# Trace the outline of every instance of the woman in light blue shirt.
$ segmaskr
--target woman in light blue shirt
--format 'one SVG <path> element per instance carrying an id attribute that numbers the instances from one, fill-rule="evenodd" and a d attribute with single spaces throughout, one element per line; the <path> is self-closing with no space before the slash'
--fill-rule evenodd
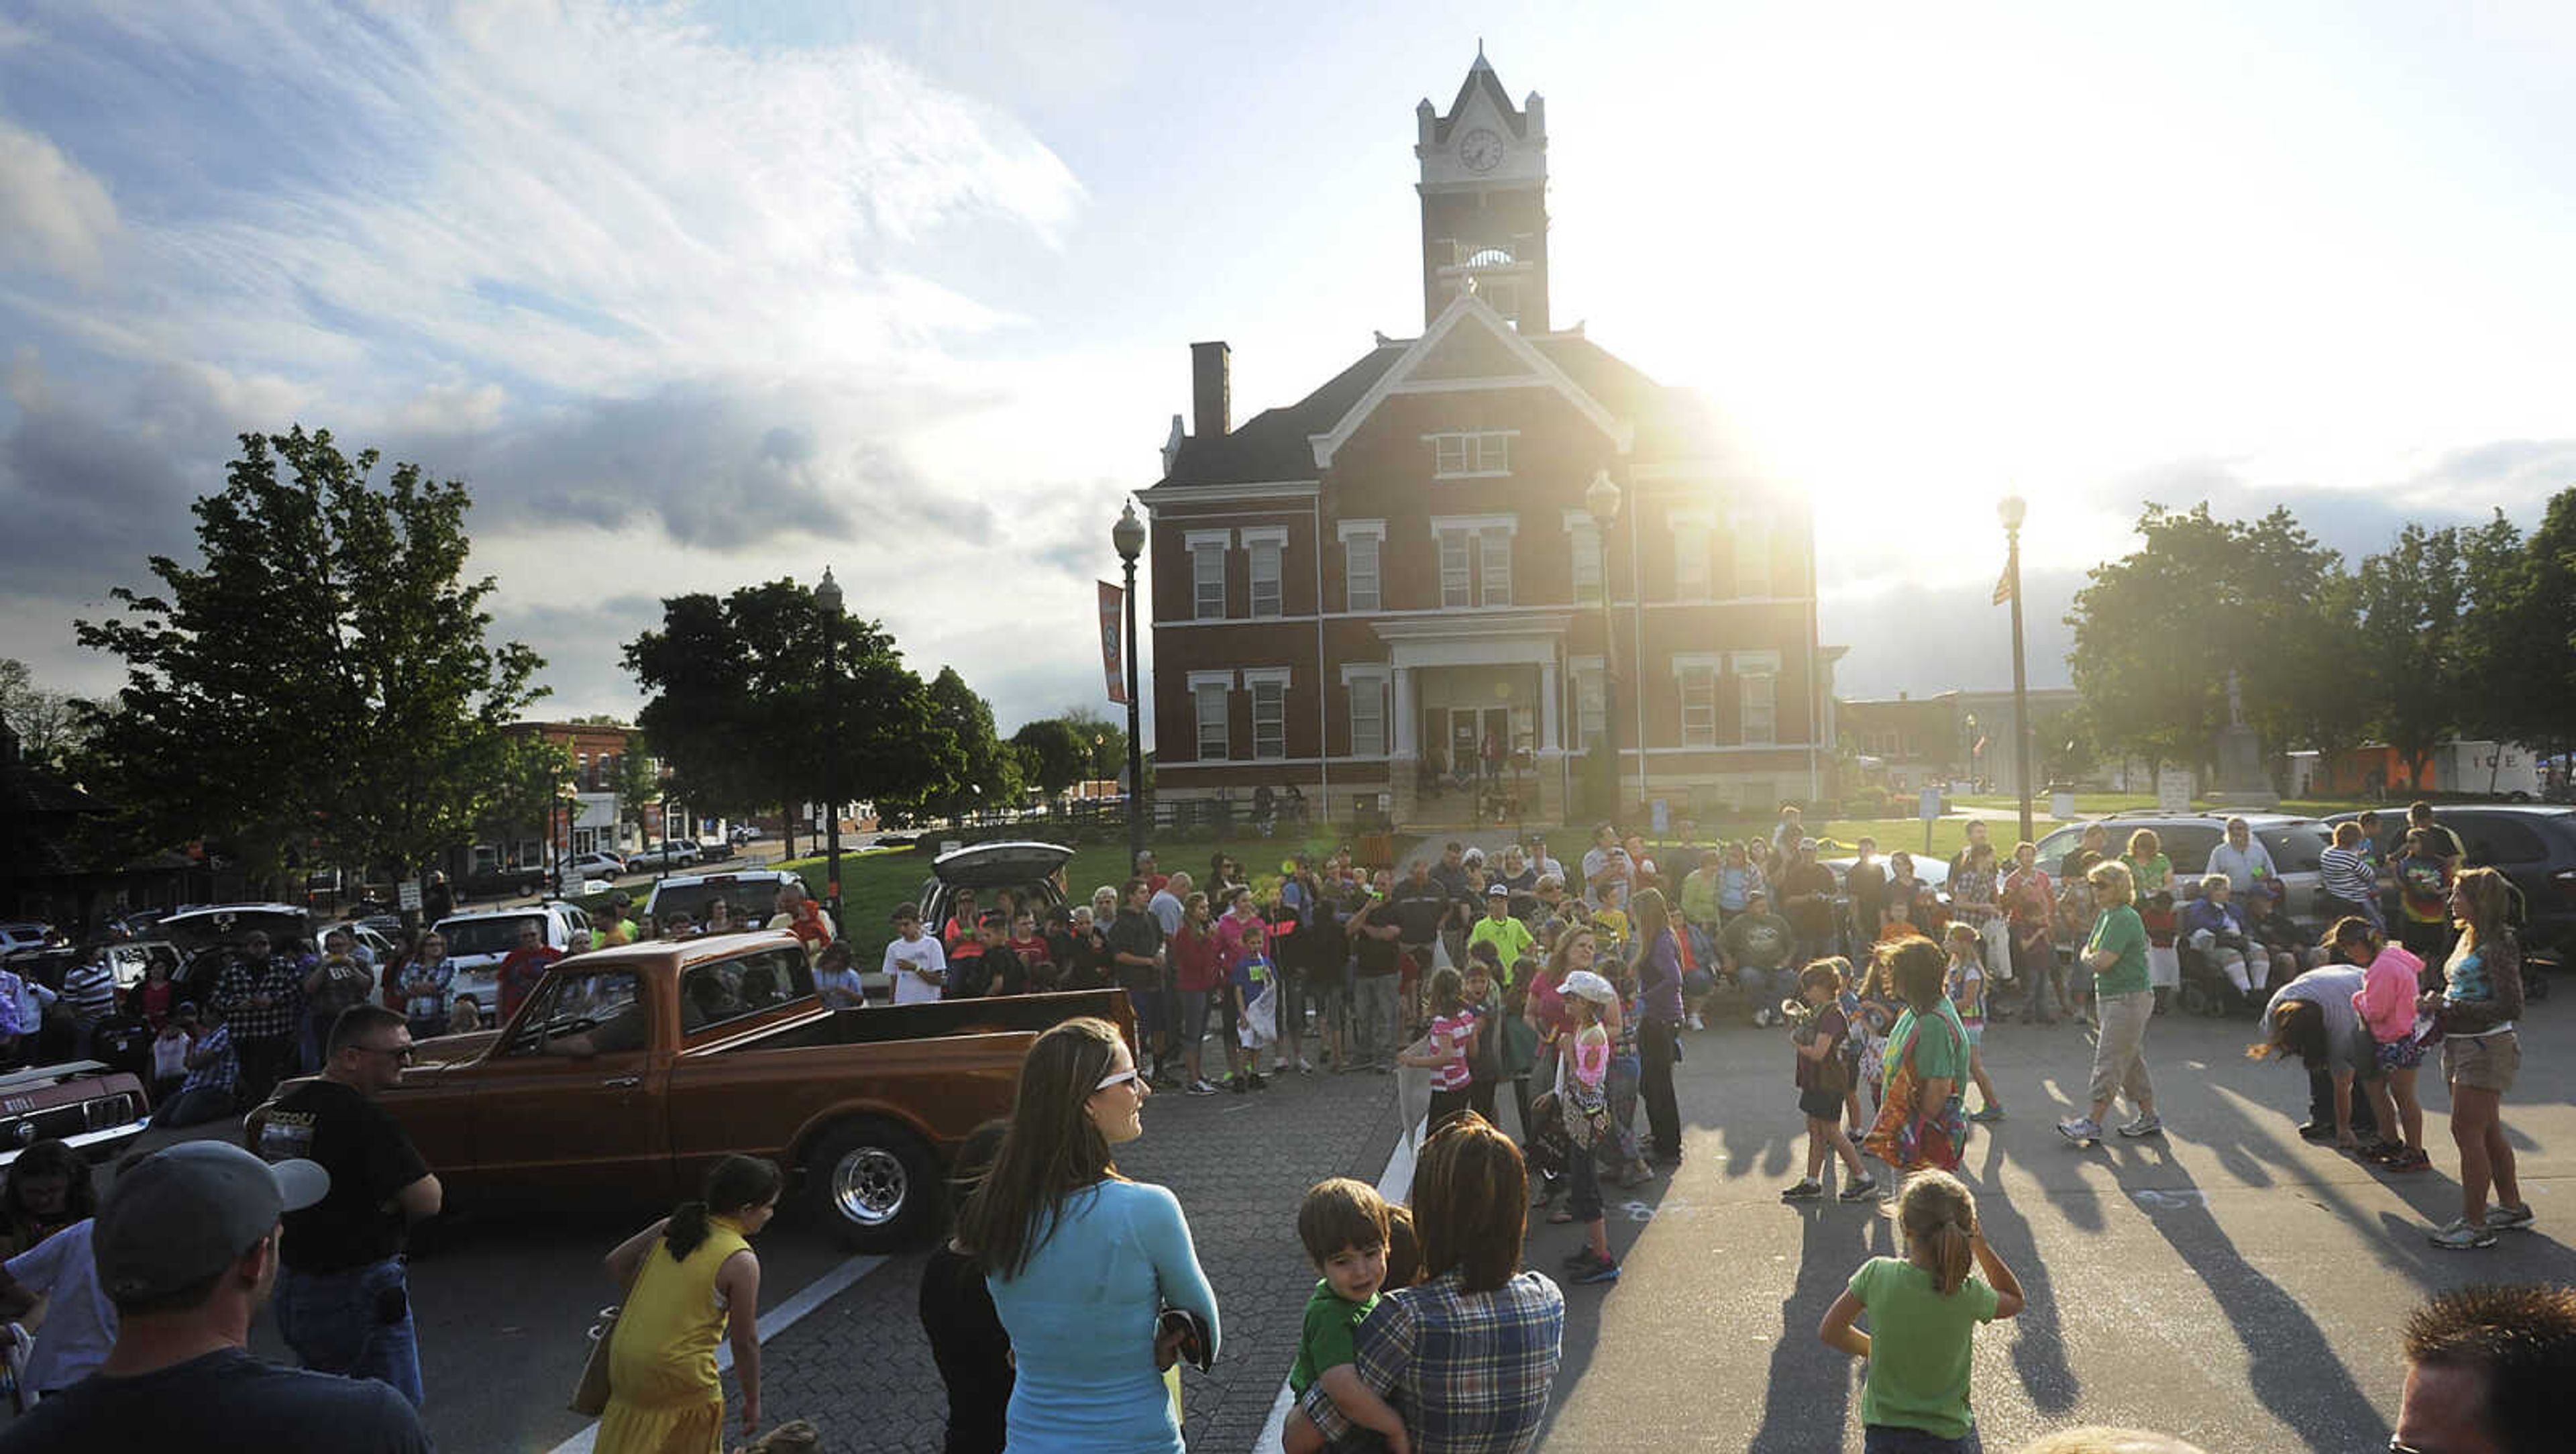
<path id="1" fill-rule="evenodd" d="M 1184 1447 L 1163 1375 L 1175 1349 L 1157 1343 L 1157 1320 L 1165 1307 L 1185 1307 L 1204 1320 L 1214 1358 L 1219 1316 L 1178 1201 L 1164 1188 L 1126 1181 L 1115 1169 L 1110 1148 L 1141 1136 L 1141 1107 L 1150 1092 L 1116 1026 L 1087 1017 L 1058 1025 L 1036 1040 L 1024 1062 L 1011 1124 L 992 1167 L 961 1213 L 958 1241 L 978 1258 L 1013 1350 L 1017 1374 L 1008 1414 L 1008 1447 L 1016 1454 L 1181 1454 Z"/>

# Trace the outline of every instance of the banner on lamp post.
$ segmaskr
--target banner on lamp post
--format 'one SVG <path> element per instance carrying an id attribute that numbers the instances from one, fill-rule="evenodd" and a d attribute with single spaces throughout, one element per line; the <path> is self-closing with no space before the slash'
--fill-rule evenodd
<path id="1" fill-rule="evenodd" d="M 1098 582 L 1099 622 L 1109 703 L 1121 705 L 1127 704 L 1123 650 L 1124 639 L 1123 620 L 1124 592 L 1120 586 L 1107 582 Z"/>

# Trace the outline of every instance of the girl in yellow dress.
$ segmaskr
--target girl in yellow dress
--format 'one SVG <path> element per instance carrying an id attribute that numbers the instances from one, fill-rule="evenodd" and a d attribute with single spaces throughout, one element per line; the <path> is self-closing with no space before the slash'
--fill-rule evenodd
<path id="1" fill-rule="evenodd" d="M 599 1454 L 723 1454 L 724 1402 L 715 1354 L 719 1338 L 730 1335 L 744 1401 L 742 1432 L 747 1439 L 761 1423 L 759 1348 L 756 1324 L 759 1266 L 747 1240 L 769 1222 L 783 1183 L 777 1165 L 766 1160 L 727 1155 L 708 1172 L 700 1200 L 689 1202 L 619 1246 L 606 1260 L 609 1274 L 630 1291 L 609 1343 L 610 1397 L 599 1424 L 595 1446 Z"/>

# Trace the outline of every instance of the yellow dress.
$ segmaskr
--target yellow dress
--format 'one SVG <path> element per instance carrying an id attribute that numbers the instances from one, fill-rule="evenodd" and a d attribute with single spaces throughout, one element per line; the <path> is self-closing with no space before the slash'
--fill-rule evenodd
<path id="1" fill-rule="evenodd" d="M 664 1241 L 652 1246 L 616 1325 L 610 1345 L 610 1398 L 598 1425 L 596 1454 L 722 1454 L 725 1409 L 715 1353 L 728 1322 L 714 1285 L 724 1260 L 749 1245 L 737 1224 L 723 1217 L 710 1217 L 707 1240 L 681 1261 L 674 1262 Z"/>

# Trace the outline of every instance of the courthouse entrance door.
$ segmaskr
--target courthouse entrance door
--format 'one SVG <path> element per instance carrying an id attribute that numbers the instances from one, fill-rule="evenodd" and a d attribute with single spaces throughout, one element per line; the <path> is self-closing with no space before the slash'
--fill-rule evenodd
<path id="1" fill-rule="evenodd" d="M 1499 751 L 1506 760 L 1513 748 L 1511 711 L 1507 706 L 1446 709 L 1448 720 L 1448 758 L 1452 774 L 1462 779 L 1480 775 L 1484 770 L 1482 759 L 1483 747 L 1489 736 L 1499 747 Z"/>

